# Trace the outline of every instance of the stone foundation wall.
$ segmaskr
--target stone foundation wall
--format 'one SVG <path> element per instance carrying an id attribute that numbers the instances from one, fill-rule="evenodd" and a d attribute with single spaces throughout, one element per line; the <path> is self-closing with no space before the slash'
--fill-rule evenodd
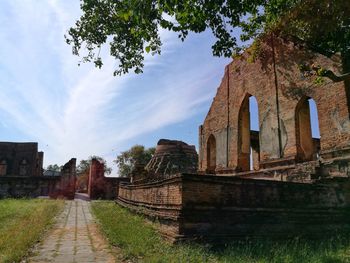
<path id="1" fill-rule="evenodd" d="M 162 180 L 162 181 L 137 185 L 125 184 L 120 184 L 119 191 L 117 199 L 117 203 L 134 211 L 145 215 L 152 220 L 155 219 L 161 224 L 158 225 L 160 233 L 166 238 L 173 242 L 184 237 L 179 233 L 182 207 L 182 182 L 181 177 L 175 175 L 175 177 Z"/>
<path id="2" fill-rule="evenodd" d="M 348 179 L 330 179 L 326 182 L 320 181 L 316 183 L 299 183 L 275 181 L 246 179 L 234 177 L 183 174 L 154 183 L 139 185 L 120 185 L 117 203 L 153 218 L 157 218 L 161 223 L 161 232 L 171 240 L 194 239 L 214 240 L 224 242 L 226 239 L 263 236 L 284 237 L 290 235 L 319 237 L 327 232 L 332 233 L 349 227 L 350 184 Z"/>
<path id="3" fill-rule="evenodd" d="M 30 177 L 16 176 L 2 176 L 0 179 L 0 198 L 21 198 L 25 197 L 32 198 L 40 196 L 49 196 L 57 191 L 60 183 L 60 177 L 48 177 L 40 176 L 42 177 L 34 176 Z"/>
<path id="4" fill-rule="evenodd" d="M 74 199 L 75 193 L 76 164 L 76 159 L 72 158 L 70 161 L 65 164 L 61 172 L 62 176 L 0 176 L 0 198 L 9 198 L 7 197 L 18 198 L 28 197 L 32 198 L 40 196 L 48 196 L 54 198 Z"/>
<path id="5" fill-rule="evenodd" d="M 175 177 L 156 182 L 137 185 L 123 184 L 120 185 L 119 190 L 118 199 L 123 200 L 123 202 L 133 204 L 137 204 L 146 207 L 151 207 L 157 209 L 158 212 L 164 210 L 162 214 L 166 216 L 174 217 L 170 210 L 177 210 L 181 209 L 182 203 L 182 183 L 181 177 L 175 175 Z M 168 214 L 164 214 L 168 212 Z"/>

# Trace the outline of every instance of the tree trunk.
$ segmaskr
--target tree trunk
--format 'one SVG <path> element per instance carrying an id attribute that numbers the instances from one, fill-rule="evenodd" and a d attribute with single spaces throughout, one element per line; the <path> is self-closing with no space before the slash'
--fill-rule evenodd
<path id="1" fill-rule="evenodd" d="M 350 52 L 346 52 L 348 53 L 342 53 L 342 62 L 343 72 L 341 73 L 345 74 L 350 72 Z M 344 80 L 345 89 L 346 93 L 348 110 L 349 118 L 350 116 L 350 79 L 348 78 Z"/>

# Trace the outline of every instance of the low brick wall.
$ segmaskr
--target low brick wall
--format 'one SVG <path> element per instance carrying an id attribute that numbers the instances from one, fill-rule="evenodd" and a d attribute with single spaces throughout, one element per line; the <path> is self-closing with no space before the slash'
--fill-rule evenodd
<path id="1" fill-rule="evenodd" d="M 208 241 L 213 240 L 223 242 L 228 239 L 245 237 L 249 236 L 256 237 L 272 236 L 273 237 L 300 236 L 321 237 L 327 232 L 333 233 L 349 227 L 348 212 L 350 201 L 350 184 L 348 179 L 331 180 L 317 183 L 300 183 L 246 179 L 235 177 L 209 176 L 203 176 L 184 174 L 157 182 L 139 185 L 121 185 L 119 189 L 118 203 L 135 211 L 140 212 L 152 218 L 157 218 L 161 223 L 161 232 L 170 239 L 175 240 L 199 238 Z"/>
<path id="2" fill-rule="evenodd" d="M 129 184 L 120 184 L 117 203 L 134 211 L 145 215 L 151 219 L 155 219 L 160 222 L 159 229 L 162 234 L 171 241 L 175 241 L 183 238 L 179 231 L 182 206 L 182 180 L 180 176 L 176 176 L 165 180 L 151 183 L 135 185 Z"/>
<path id="3" fill-rule="evenodd" d="M 0 176 L 0 198 L 4 198 L 11 197 L 15 198 L 22 197 L 29 197 L 48 196 L 55 192 L 59 186 L 61 177 L 59 176 L 46 177 L 42 176 L 34 176 L 30 177 L 18 176 Z"/>

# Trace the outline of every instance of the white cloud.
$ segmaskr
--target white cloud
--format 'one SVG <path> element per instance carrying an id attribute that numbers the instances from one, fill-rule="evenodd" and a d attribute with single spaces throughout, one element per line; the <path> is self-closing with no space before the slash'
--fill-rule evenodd
<path id="1" fill-rule="evenodd" d="M 9 129 L 20 130 L 27 140 L 37 140 L 45 153 L 45 164 L 54 163 L 62 164 L 72 157 L 86 158 L 90 155 L 102 155 L 111 158 L 112 150 L 124 145 L 126 140 L 190 118 L 200 110 L 204 104 L 210 101 L 223 71 L 222 67 L 226 60 L 211 60 L 209 46 L 204 40 L 208 41 L 209 37 L 204 37 L 200 40 L 191 40 L 185 45 L 178 40 L 176 35 L 167 31 L 160 32 L 164 43 L 162 56 L 146 56 L 144 75 L 136 75 L 132 74 L 114 78 L 112 74 L 115 66 L 113 59 L 106 57 L 102 70 L 95 69 L 92 65 L 77 66 L 79 58 L 72 56 L 70 47 L 66 45 L 63 36 L 79 16 L 79 2 L 51 0 L 47 1 L 23 0 L 9 0 L 0 2 L 0 13 L 2 48 L 0 52 L 0 109 L 4 118 L 0 122 L 6 129 L 0 132 L 0 140 L 12 139 Z M 207 54 L 197 53 L 205 50 Z"/>

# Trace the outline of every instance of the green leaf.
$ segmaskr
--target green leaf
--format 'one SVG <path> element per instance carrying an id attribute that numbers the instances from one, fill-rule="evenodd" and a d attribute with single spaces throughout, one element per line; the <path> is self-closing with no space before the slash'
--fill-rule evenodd
<path id="1" fill-rule="evenodd" d="M 189 32 L 199 33 L 208 30 L 212 31 L 216 42 L 212 47 L 213 55 L 231 57 L 234 51 L 241 50 L 251 41 L 271 32 L 289 38 L 302 39 L 307 47 L 317 52 L 327 56 L 339 53 L 342 57 L 344 72 L 348 72 L 350 67 L 350 38 L 349 19 L 350 9 L 349 0 L 253 0 L 229 1 L 217 0 L 213 1 L 165 0 L 81 0 L 82 16 L 68 32 L 66 39 L 67 44 L 72 45 L 73 54 L 79 56 L 79 51 L 85 46 L 88 54 L 82 58 L 82 62 L 92 62 L 98 54 L 100 47 L 109 42 L 111 55 L 120 62 L 116 74 L 125 74 L 131 69 L 139 71 L 143 68 L 144 53 L 156 52 L 160 54 L 161 41 L 159 39 L 160 29 L 164 28 L 177 33 L 180 39 L 184 41 Z M 99 67 L 103 64 L 98 60 L 95 66 Z M 326 71 L 319 71 L 318 75 L 325 75 Z M 242 31 L 236 34 L 235 29 Z"/>

